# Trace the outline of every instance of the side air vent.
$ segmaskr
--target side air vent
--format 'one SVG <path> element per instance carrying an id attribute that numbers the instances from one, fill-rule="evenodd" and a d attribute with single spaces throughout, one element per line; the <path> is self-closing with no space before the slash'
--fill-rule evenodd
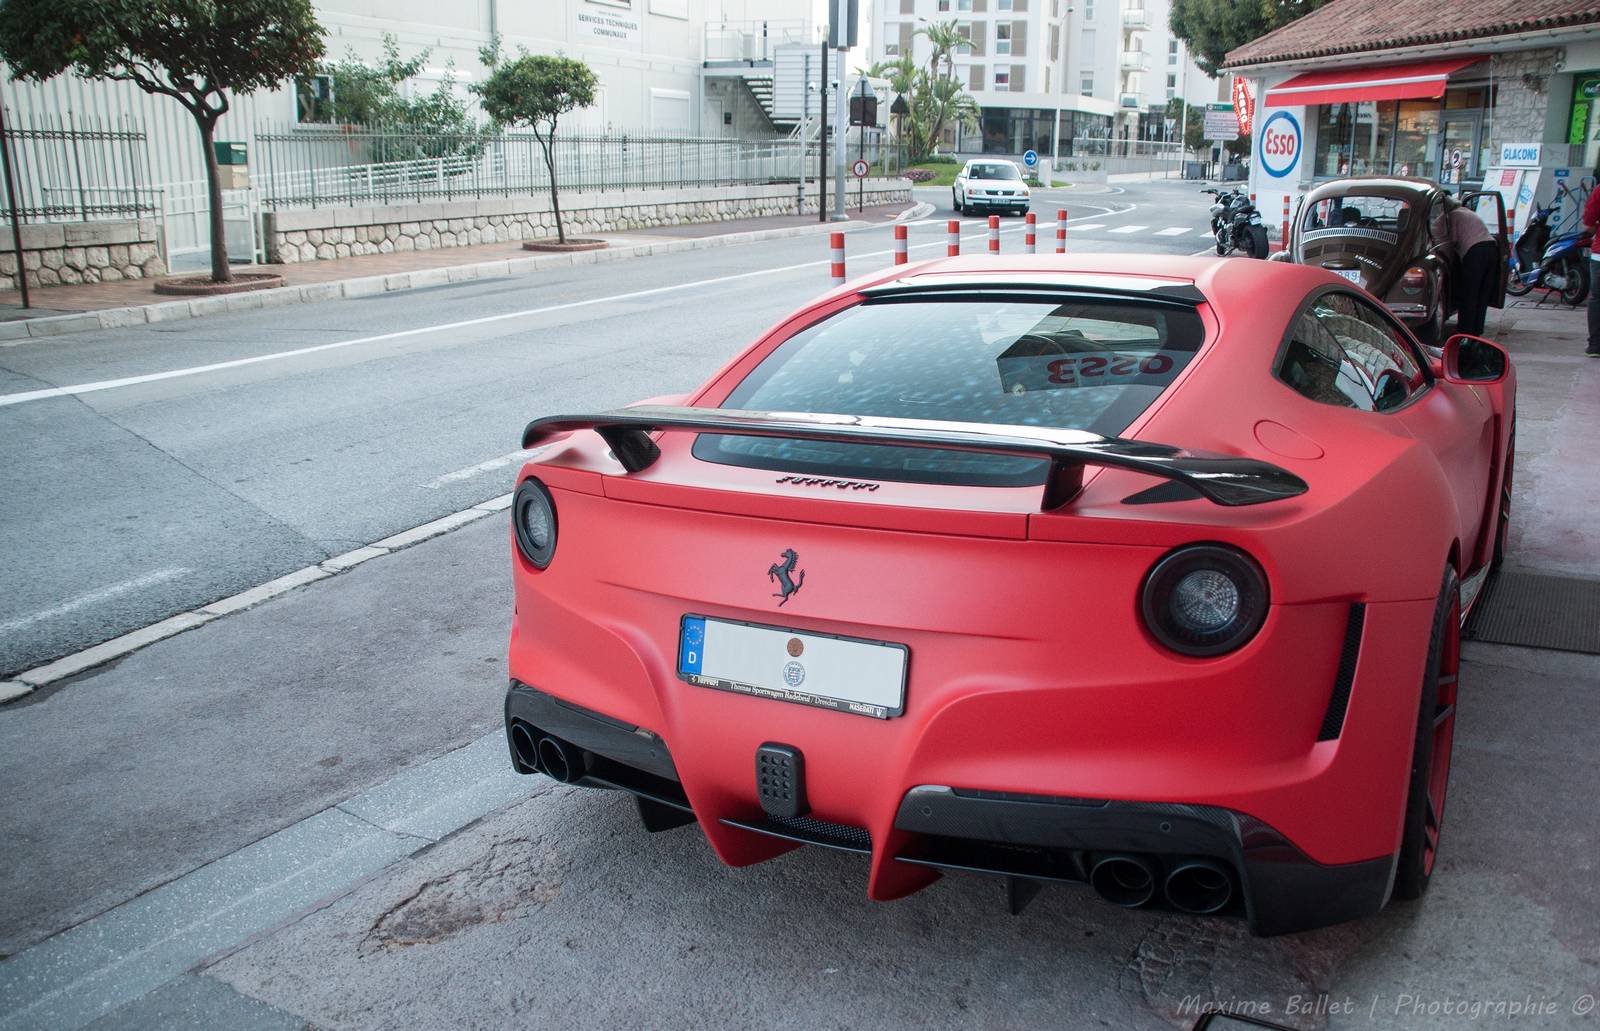
<path id="1" fill-rule="evenodd" d="M 1364 623 L 1365 605 L 1360 603 L 1350 605 L 1348 619 L 1335 680 L 1329 703 L 1317 739 L 1318 741 L 1335 740 L 1340 736 L 1345 717 L 1358 659 Z"/>

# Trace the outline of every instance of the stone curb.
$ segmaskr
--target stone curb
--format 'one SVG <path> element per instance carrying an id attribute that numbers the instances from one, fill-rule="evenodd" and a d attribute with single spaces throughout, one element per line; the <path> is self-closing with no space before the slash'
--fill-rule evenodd
<path id="1" fill-rule="evenodd" d="M 0 347 L 13 346 L 29 340 L 286 305 L 365 296 L 471 280 L 523 276 L 551 268 L 564 268 L 631 258 L 677 253 L 815 234 L 827 231 L 851 231 L 887 223 L 829 223 L 738 232 L 695 238 L 610 247 L 602 250 L 510 258 L 239 293 L 106 309 L 90 312 L 0 322 Z"/>
<path id="2" fill-rule="evenodd" d="M 173 616 L 26 671 L 0 682 L 0 705 L 25 697 L 36 689 L 118 659 L 144 647 L 232 613 L 239 612 L 303 586 L 343 573 L 362 563 L 401 550 L 508 509 L 513 495 L 507 493 L 340 555 L 336 555 L 241 592 Z"/>

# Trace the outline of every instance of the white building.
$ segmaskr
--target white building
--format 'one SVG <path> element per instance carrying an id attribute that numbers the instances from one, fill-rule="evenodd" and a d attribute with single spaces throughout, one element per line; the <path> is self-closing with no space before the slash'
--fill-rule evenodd
<path id="1" fill-rule="evenodd" d="M 406 88 L 430 92 L 450 68 L 463 99 L 470 99 L 467 87 L 485 74 L 478 53 L 498 32 L 508 53 L 521 46 L 535 53 L 560 53 L 586 61 L 601 82 L 595 107 L 570 116 L 570 127 L 582 130 L 674 134 L 736 135 L 720 104 L 706 104 L 706 81 L 721 74 L 706 64 L 706 52 L 727 32 L 760 31 L 760 21 L 805 22 L 812 6 L 807 0 L 480 0 L 465 4 L 429 0 L 316 0 L 316 14 L 327 32 L 327 58 L 334 61 L 350 53 L 369 63 L 380 58 L 385 33 L 395 36 L 404 59 L 429 50 L 428 68 Z M 21 122 L 55 119 L 127 121 L 143 129 L 149 141 L 151 180 L 157 184 L 196 182 L 204 176 L 194 124 L 188 113 L 170 98 L 146 95 L 130 83 L 85 81 L 69 73 L 41 85 L 4 81 L 3 98 L 11 118 Z M 260 127 L 318 130 L 305 122 L 293 88 L 288 87 L 233 99 L 217 128 L 217 139 L 250 142 Z"/>
<path id="2" fill-rule="evenodd" d="M 504 52 L 559 53 L 586 61 L 600 80 L 596 104 L 563 120 L 566 131 L 694 136 L 761 137 L 787 134 L 787 128 L 774 122 L 740 74 L 709 58 L 735 40 L 758 40 L 767 33 L 812 39 L 811 0 L 473 0 L 467 3 L 436 0 L 315 0 L 316 14 L 325 30 L 328 62 L 351 56 L 373 65 L 382 57 L 384 36 L 394 36 L 402 60 L 428 51 L 426 68 L 403 87 L 415 94 L 432 92 L 449 75 L 459 96 L 475 109 L 469 87 L 486 74 L 478 52 L 498 35 Z M 122 127 L 143 131 L 146 141 L 139 154 L 102 173 L 101 195 L 136 189 L 141 197 L 159 196 L 168 254 L 194 253 L 207 249 L 205 171 L 197 130 L 189 113 L 170 97 L 148 95 L 129 82 L 89 81 L 69 73 L 38 85 L 1 78 L 0 93 L 10 126 Z M 292 85 L 235 98 L 216 128 L 216 140 L 244 142 L 249 149 L 253 182 L 263 168 L 266 148 L 257 145 L 257 134 L 265 131 L 325 139 L 338 152 L 337 127 L 320 121 L 316 95 L 330 86 L 315 81 L 299 89 Z M 32 184 L 47 195 L 62 184 Z M 48 172 L 48 156 L 37 163 Z"/>
<path id="3" fill-rule="evenodd" d="M 1061 154 L 1075 153 L 1074 139 L 1132 138 L 1161 139 L 1166 131 L 1163 116 L 1167 100 L 1182 95 L 1199 104 L 1217 99 L 1217 83 L 1202 72 L 1168 29 L 1169 0 L 872 0 L 872 61 L 892 60 L 907 52 L 921 65 L 931 56 L 931 45 L 916 31 L 928 22 L 956 20 L 973 44 L 955 55 L 956 72 L 983 109 L 981 134 L 961 133 L 955 141 L 957 151 L 1017 154 L 1029 148 L 1048 153 L 1052 145 L 1052 122 L 1059 107 Z"/>

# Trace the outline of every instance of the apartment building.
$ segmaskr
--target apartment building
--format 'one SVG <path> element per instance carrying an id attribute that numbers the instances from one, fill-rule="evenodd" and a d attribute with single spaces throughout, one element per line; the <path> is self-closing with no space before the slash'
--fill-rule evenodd
<path id="1" fill-rule="evenodd" d="M 956 151 L 1017 154 L 1031 148 L 1047 153 L 1052 145 L 1052 125 L 1059 109 L 1061 153 L 1068 156 L 1086 145 L 1075 142 L 1111 138 L 1162 139 L 1166 131 L 1164 111 L 1168 99 L 1182 95 L 1197 104 L 1217 99 L 1219 85 L 1200 70 L 1168 28 L 1169 0 L 874 0 L 872 5 L 871 60 L 892 60 L 907 52 L 920 64 L 931 57 L 931 45 L 916 31 L 929 22 L 955 20 L 972 44 L 955 55 L 954 69 L 983 109 L 980 133 L 957 132 L 951 141 Z"/>

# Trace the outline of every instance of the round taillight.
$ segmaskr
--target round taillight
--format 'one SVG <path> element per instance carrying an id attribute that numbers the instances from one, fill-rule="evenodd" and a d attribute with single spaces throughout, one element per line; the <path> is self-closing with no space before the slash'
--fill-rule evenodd
<path id="1" fill-rule="evenodd" d="M 1163 646 L 1187 656 L 1202 657 L 1218 655 L 1239 648 L 1257 633 L 1266 618 L 1269 598 L 1267 581 L 1258 564 L 1239 550 L 1222 545 L 1202 544 L 1181 547 L 1163 557 L 1146 577 L 1140 604 L 1145 625 Z"/>
<path id="2" fill-rule="evenodd" d="M 536 568 L 545 569 L 552 559 L 557 540 L 557 519 L 552 497 L 546 487 L 537 479 L 531 478 L 521 482 L 514 495 L 511 511 L 514 536 L 519 552 Z"/>

